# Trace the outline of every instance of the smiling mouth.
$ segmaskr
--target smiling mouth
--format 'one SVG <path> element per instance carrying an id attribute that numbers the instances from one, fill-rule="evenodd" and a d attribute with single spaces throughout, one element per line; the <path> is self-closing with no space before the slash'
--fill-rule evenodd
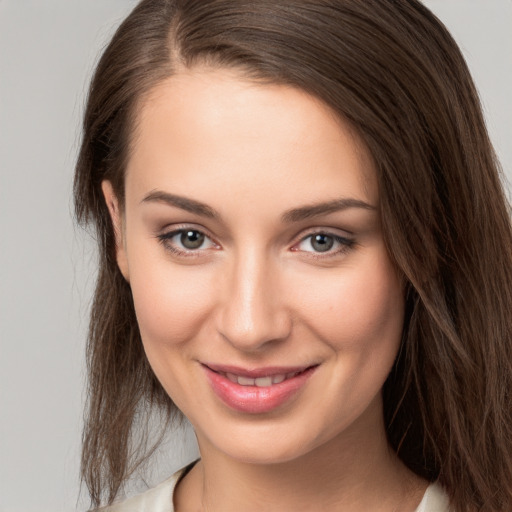
<path id="1" fill-rule="evenodd" d="M 247 369 L 240 367 L 224 365 L 208 364 L 203 363 L 202 367 L 206 373 L 207 380 L 216 396 L 226 405 L 239 412 L 253 414 L 268 413 L 289 402 L 298 395 L 318 368 L 319 364 L 290 367 L 269 367 L 253 369 Z"/>
<path id="2" fill-rule="evenodd" d="M 232 382 L 243 386 L 247 386 L 268 387 L 273 385 L 278 384 L 286 380 L 294 377 L 306 370 L 297 372 L 293 372 L 286 374 L 279 374 L 270 376 L 254 378 L 247 377 L 241 376 L 231 373 L 216 372 L 228 378 Z"/>
<path id="3" fill-rule="evenodd" d="M 233 383 L 244 386 L 268 387 L 279 384 L 285 381 L 293 378 L 319 365 L 315 365 L 299 368 L 301 369 L 294 368 L 289 372 L 281 371 L 278 373 L 269 369 L 267 370 L 263 369 L 250 371 L 243 370 L 238 372 L 234 369 L 231 371 L 224 371 L 219 367 L 211 365 L 204 365 L 214 372 L 226 378 Z"/>

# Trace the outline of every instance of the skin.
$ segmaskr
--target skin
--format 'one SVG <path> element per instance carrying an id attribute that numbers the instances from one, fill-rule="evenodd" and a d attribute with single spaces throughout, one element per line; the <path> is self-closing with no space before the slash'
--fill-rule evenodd
<path id="1" fill-rule="evenodd" d="M 177 487 L 174 500 L 177 511 L 285 510 L 414 511 L 427 485 L 403 466 L 387 444 L 383 421 L 381 389 L 398 352 L 403 322 L 404 299 L 401 284 L 385 248 L 379 217 L 379 195 L 373 161 L 350 125 L 337 119 L 324 104 L 303 92 L 287 86 L 255 84 L 233 71 L 199 68 L 183 71 L 156 86 L 141 104 L 126 175 L 126 202 L 122 209 L 108 181 L 102 187 L 116 229 L 118 266 L 130 284 L 144 347 L 151 366 L 166 391 L 194 426 L 202 459 Z M 252 414 L 232 410 L 213 393 L 201 365 L 207 362 L 247 367 L 319 365 L 314 373 L 295 397 L 268 413 Z M 348 207 L 303 218 L 282 219 L 286 211 L 341 199 L 351 201 Z M 217 217 L 190 211 L 163 199 L 168 193 L 200 202 L 215 210 Z M 185 252 L 178 229 L 196 230 L 206 234 L 203 245 Z M 343 237 L 324 253 L 313 242 L 312 233 Z"/>

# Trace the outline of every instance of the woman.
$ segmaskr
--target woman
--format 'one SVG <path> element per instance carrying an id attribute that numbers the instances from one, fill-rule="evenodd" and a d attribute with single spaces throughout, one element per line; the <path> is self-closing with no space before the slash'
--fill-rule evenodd
<path id="1" fill-rule="evenodd" d="M 100 60 L 90 89 L 74 189 L 78 220 L 95 224 L 100 244 L 100 269 L 91 321 L 88 350 L 90 393 L 81 472 L 96 507 L 104 498 L 112 505 L 129 475 L 145 456 L 132 441 L 142 431 L 141 449 L 147 441 L 144 426 L 152 409 L 163 413 L 163 429 L 182 412 L 194 426 L 202 459 L 148 492 L 107 509 L 112 511 L 263 510 L 503 511 L 512 509 L 511 333 L 512 245 L 510 218 L 474 87 L 459 49 L 440 22 L 419 1 L 321 1 L 143 0 L 122 24 Z"/>

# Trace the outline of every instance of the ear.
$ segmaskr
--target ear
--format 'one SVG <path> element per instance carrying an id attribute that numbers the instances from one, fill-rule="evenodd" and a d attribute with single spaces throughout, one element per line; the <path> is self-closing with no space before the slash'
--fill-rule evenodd
<path id="1" fill-rule="evenodd" d="M 122 222 L 123 221 L 117 197 L 114 192 L 111 182 L 107 180 L 103 180 L 101 185 L 106 204 L 109 211 L 114 231 L 116 247 L 116 258 L 118 266 L 125 279 L 129 282 L 129 273 L 125 242 L 123 234 L 124 232 Z"/>

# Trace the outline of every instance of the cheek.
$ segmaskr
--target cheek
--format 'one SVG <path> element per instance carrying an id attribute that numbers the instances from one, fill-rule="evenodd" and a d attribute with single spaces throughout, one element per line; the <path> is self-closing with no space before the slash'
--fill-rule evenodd
<path id="1" fill-rule="evenodd" d="M 305 284 L 304 289 L 309 290 L 309 294 L 302 294 L 301 308 L 307 316 L 311 328 L 336 351 L 346 351 L 363 352 L 367 350 L 397 350 L 401 337 L 404 315 L 404 301 L 400 282 L 387 257 L 373 257 L 366 264 L 351 268 L 340 269 L 339 277 L 331 275 L 321 280 L 316 279 L 309 284 Z"/>
<path id="2" fill-rule="evenodd" d="M 202 328 L 211 308 L 211 303 L 215 286 L 209 273 L 194 269 L 174 265 L 160 258 L 159 262 L 155 261 L 151 265 L 146 258 L 143 265 L 132 266 L 130 270 L 130 281 L 138 324 L 145 352 L 154 373 L 174 402 L 182 411 L 186 412 L 190 395 L 198 394 L 200 390 L 194 388 L 195 384 L 190 382 L 188 363 L 194 354 L 194 344 L 189 341 L 200 338 L 198 332 Z"/>
<path id="3" fill-rule="evenodd" d="M 151 344 L 171 348 L 193 338 L 201 327 L 204 319 L 208 313 L 215 288 L 211 272 L 194 267 L 178 266 L 170 262 L 163 260 L 161 256 L 152 260 L 140 254 L 140 263 L 138 264 L 139 255 L 134 255 L 132 259 L 133 264 L 130 269 L 130 281 L 137 318 L 143 341 L 146 347 Z"/>

